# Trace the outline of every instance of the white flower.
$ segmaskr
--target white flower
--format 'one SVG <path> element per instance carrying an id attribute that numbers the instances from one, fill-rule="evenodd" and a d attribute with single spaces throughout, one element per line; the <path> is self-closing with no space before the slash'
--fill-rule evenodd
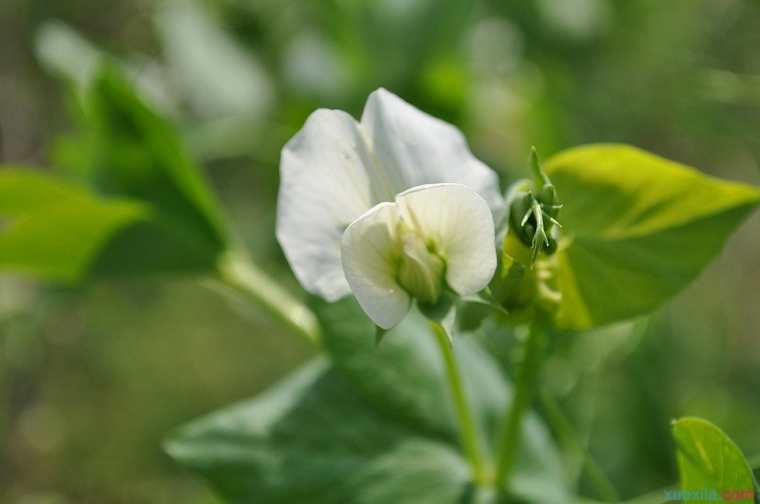
<path id="1" fill-rule="evenodd" d="M 461 133 L 454 127 L 420 111 L 383 88 L 371 93 L 359 123 L 343 111 L 319 109 L 309 116 L 303 128 L 283 148 L 280 167 L 281 180 L 278 198 L 277 237 L 299 281 L 307 290 L 333 302 L 352 291 L 370 317 L 381 327 L 390 328 L 407 312 L 411 295 L 432 302 L 444 287 L 438 280 L 444 277 L 447 285 L 462 296 L 478 291 L 488 283 L 495 267 L 494 218 L 500 219 L 505 211 L 495 173 L 471 154 Z"/>
<path id="2" fill-rule="evenodd" d="M 397 324 L 408 311 L 412 296 L 425 303 L 435 303 L 441 294 L 445 284 L 460 295 L 473 294 L 483 289 L 493 276 L 496 266 L 493 220 L 488 206 L 482 197 L 464 185 L 446 183 L 419 186 L 399 194 L 394 203 L 380 203 L 353 222 L 345 231 L 342 241 L 342 262 L 346 278 L 354 294 L 364 310 L 378 326 L 387 329 Z"/>

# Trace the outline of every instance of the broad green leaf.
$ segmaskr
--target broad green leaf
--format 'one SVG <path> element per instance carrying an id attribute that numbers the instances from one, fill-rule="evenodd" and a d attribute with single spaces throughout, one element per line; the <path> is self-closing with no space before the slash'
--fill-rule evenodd
<path id="1" fill-rule="evenodd" d="M 495 502 L 493 488 L 476 488 L 471 482 L 470 467 L 461 451 L 439 352 L 419 315 L 414 315 L 392 331 L 376 346 L 373 326 L 352 299 L 322 309 L 324 320 L 336 321 L 338 336 L 324 336 L 333 364 L 318 359 L 257 398 L 193 422 L 167 441 L 167 452 L 181 464 L 207 477 L 226 500 L 233 503 L 268 502 L 276 503 L 307 502 L 318 504 L 350 502 L 372 504 L 403 503 L 433 504 Z M 569 502 L 559 458 L 543 426 L 532 416 L 525 430 L 524 462 L 513 483 L 514 494 L 530 502 L 559 503 Z M 485 433 L 484 444 L 492 447 L 495 424 L 505 411 L 510 389 L 487 354 L 466 338 L 455 341 L 455 349 L 475 412 Z M 357 352 L 352 360 L 348 352 Z"/>
<path id="2" fill-rule="evenodd" d="M 456 445 L 458 441 L 458 430 L 443 363 L 427 321 L 414 309 L 400 325 L 385 334 L 381 343 L 376 346 L 374 326 L 352 298 L 337 303 L 321 306 L 318 312 L 323 326 L 331 328 L 323 337 L 324 344 L 335 365 L 347 378 L 365 400 L 384 415 L 409 425 L 431 437 Z M 454 353 L 459 363 L 465 388 L 480 428 L 484 452 L 491 458 L 497 444 L 498 432 L 512 392 L 495 362 L 468 335 L 460 335 L 454 339 Z M 564 474 L 559 455 L 551 441 L 548 433 L 536 416 L 530 415 L 525 424 L 520 462 L 513 484 L 517 494 L 544 502 L 561 501 L 565 491 Z"/>
<path id="3" fill-rule="evenodd" d="M 20 271 L 56 281 L 72 282 L 81 278 L 87 271 L 103 246 L 121 230 L 146 220 L 151 213 L 145 206 L 128 200 L 99 198 L 83 188 L 68 184 L 29 170 L 3 168 L 0 173 L 0 268 Z"/>
<path id="4" fill-rule="evenodd" d="M 371 409 L 354 391 L 350 383 L 323 360 L 317 360 L 307 365 L 258 398 L 226 409 L 190 424 L 166 443 L 166 449 L 175 460 L 207 477 L 228 503 L 238 503 L 362 503 L 366 504 L 474 502 L 475 492 L 468 487 L 469 470 L 464 460 L 452 447 L 421 436 L 406 426 Z"/>
<path id="5" fill-rule="evenodd" d="M 128 197 L 150 208 L 151 219 L 124 230 L 110 242 L 93 267 L 97 273 L 141 273 L 203 271 L 213 268 L 226 246 L 226 238 L 217 204 L 202 178 L 198 169 L 188 157 L 178 136 L 169 123 L 154 112 L 141 100 L 128 83 L 112 65 L 104 65 L 99 70 L 84 101 L 84 129 L 77 141 L 78 150 L 83 153 L 78 171 L 88 179 L 99 193 L 113 197 Z"/>
<path id="6" fill-rule="evenodd" d="M 682 496 L 685 502 L 704 502 L 708 500 L 730 501 L 740 503 L 755 503 L 756 486 L 752 472 L 742 452 L 730 438 L 716 426 L 703 419 L 690 417 L 673 421 L 672 431 L 677 450 L 677 461 L 680 475 Z M 699 498 L 698 494 L 706 492 L 714 493 L 719 499 Z"/>
<path id="7" fill-rule="evenodd" d="M 560 215 L 566 237 L 557 255 L 557 282 L 563 296 L 556 323 L 562 328 L 582 330 L 634 317 L 652 311 L 692 281 L 720 251 L 726 239 L 760 201 L 759 190 L 746 185 L 723 181 L 701 174 L 693 169 L 628 146 L 618 145 L 594 145 L 569 149 L 549 159 L 544 165 L 565 204 Z"/>

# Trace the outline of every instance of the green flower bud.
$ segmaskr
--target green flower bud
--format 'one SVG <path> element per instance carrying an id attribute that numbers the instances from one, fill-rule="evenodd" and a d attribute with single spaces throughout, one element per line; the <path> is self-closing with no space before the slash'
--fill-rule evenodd
<path id="1" fill-rule="evenodd" d="M 507 200 L 509 209 L 508 230 L 503 241 L 499 267 L 490 285 L 493 298 L 508 311 L 515 321 L 530 316 L 536 310 L 548 312 L 555 310 L 560 296 L 554 285 L 554 270 L 557 262 L 549 258 L 557 251 L 561 228 L 558 218 L 562 206 L 555 186 L 543 170 L 534 149 L 531 153 L 530 161 L 533 177 L 515 182 L 508 192 Z"/>
<path id="2" fill-rule="evenodd" d="M 545 212 L 552 217 L 556 217 L 559 212 L 559 208 L 560 208 L 557 194 L 555 186 L 551 184 L 546 184 L 539 192 L 537 198 L 541 204 Z"/>
<path id="3" fill-rule="evenodd" d="M 512 202 L 509 211 L 509 225 L 511 230 L 513 230 L 523 243 L 529 246 L 532 242 L 533 236 L 535 232 L 535 225 L 531 217 L 527 221 L 523 222 L 524 216 L 527 215 L 531 208 L 532 198 L 530 193 L 525 193 L 517 196 Z"/>
<path id="4" fill-rule="evenodd" d="M 531 264 L 541 252 L 551 256 L 557 249 L 556 233 L 552 233 L 555 226 L 560 226 L 557 217 L 562 206 L 559 200 L 556 189 L 541 167 L 535 149 L 531 151 L 530 162 L 534 177 L 529 181 L 521 181 L 515 184 L 509 204 L 509 229 L 519 238 L 522 243 L 531 248 L 532 253 Z"/>
<path id="5" fill-rule="evenodd" d="M 441 296 L 444 286 L 445 261 L 436 253 L 434 246 L 427 244 L 421 236 L 409 229 L 401 229 L 401 241 L 402 247 L 399 264 L 398 275 L 398 282 L 406 291 L 421 302 L 428 304 L 435 304 Z"/>

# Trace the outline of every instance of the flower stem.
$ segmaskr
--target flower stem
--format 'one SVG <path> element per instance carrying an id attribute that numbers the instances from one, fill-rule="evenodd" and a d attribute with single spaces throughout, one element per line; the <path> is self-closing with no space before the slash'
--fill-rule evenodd
<path id="1" fill-rule="evenodd" d="M 544 328 L 537 322 L 533 322 L 530 326 L 530 330 L 525 346 L 525 354 L 516 374 L 515 392 L 507 414 L 507 418 L 503 426 L 498 448 L 498 455 L 495 481 L 498 488 L 508 492 L 512 474 L 519 449 L 522 421 L 535 393 L 538 383 L 543 356 L 544 342 Z"/>
<path id="2" fill-rule="evenodd" d="M 473 475 L 473 480 L 476 484 L 483 485 L 488 483 L 479 440 L 478 432 L 465 396 L 461 375 L 453 351 L 451 343 L 444 328 L 438 323 L 431 321 L 431 326 L 444 361 L 451 394 L 453 401 L 458 421 L 462 445 L 471 466 Z"/>
<path id="3" fill-rule="evenodd" d="M 320 331 L 318 322 L 313 312 L 272 280 L 267 274 L 263 272 L 243 253 L 228 253 L 223 256 L 218 264 L 216 278 L 223 285 L 270 314 L 289 329 L 293 330 L 311 343 L 317 345 L 321 342 Z"/>

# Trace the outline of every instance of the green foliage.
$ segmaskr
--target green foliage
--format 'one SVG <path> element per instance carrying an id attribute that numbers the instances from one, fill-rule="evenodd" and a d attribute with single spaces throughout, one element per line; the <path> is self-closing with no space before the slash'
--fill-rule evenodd
<path id="1" fill-rule="evenodd" d="M 67 130 L 55 92 L 42 76 L 39 64 L 75 84 L 83 99 L 84 129 L 54 166 L 71 165 L 102 194 L 28 172 L 0 170 L 0 266 L 56 280 L 74 281 L 89 273 L 204 272 L 216 259 L 218 228 L 182 189 L 177 212 L 131 189 L 119 192 L 95 180 L 93 166 L 104 161 L 92 99 L 100 59 L 115 60 L 145 98 L 182 124 L 189 148 L 224 168 L 219 190 L 263 266 L 248 273 L 238 290 L 275 292 L 294 285 L 272 235 L 278 151 L 315 107 L 342 108 L 358 115 L 369 91 L 383 85 L 428 112 L 459 125 L 478 157 L 511 178 L 532 142 L 547 152 L 569 145 L 613 139 L 697 161 L 719 176 L 741 175 L 755 182 L 760 149 L 759 87 L 756 45 L 759 2 L 625 2 L 609 0 L 469 3 L 450 0 L 288 2 L 262 1 L 113 2 L 9 0 L 0 15 L 8 35 L 4 50 L 0 157 L 9 160 L 35 159 L 46 148 L 40 142 Z M 0 278 L 0 430 L 10 442 L 0 454 L 0 502 L 216 502 L 195 478 L 177 471 L 154 450 L 158 436 L 182 419 L 260 388 L 300 358 L 291 335 L 254 316 L 243 322 L 191 283 L 118 282 L 101 284 L 81 296 Z M 757 219 L 723 258 L 736 266 L 712 270 L 645 333 L 625 339 L 624 350 L 599 352 L 614 339 L 606 326 L 597 336 L 556 337 L 572 358 L 553 350 L 545 375 L 580 436 L 624 497 L 673 483 L 675 476 L 667 440 L 667 419 L 685 410 L 719 413 L 751 452 L 758 423 L 756 337 L 760 321 L 751 306 L 757 306 Z M 366 500 L 393 502 L 413 499 L 388 489 L 404 488 L 445 499 L 466 485 L 454 418 L 442 411 L 448 399 L 438 357 L 407 357 L 394 331 L 377 348 L 366 346 L 364 322 L 342 320 L 350 305 L 322 318 L 357 333 L 329 332 L 326 342 L 338 367 L 313 369 L 335 393 L 371 406 L 376 436 L 393 441 L 413 430 L 414 446 L 392 452 L 408 471 L 389 474 L 379 460 L 362 474 L 375 477 Z M 674 288 L 696 275 L 671 264 L 700 253 L 703 240 L 722 241 L 709 224 L 700 238 L 694 221 L 686 246 L 674 245 L 678 234 L 630 246 L 615 239 L 582 236 L 561 258 L 574 266 L 570 286 L 582 286 L 563 321 L 596 326 L 661 304 L 662 282 Z M 499 319 L 486 321 L 489 345 L 499 346 L 504 362 L 511 362 L 522 350 Z M 457 314 L 460 327 L 476 327 L 493 309 L 475 299 Z M 157 150 L 146 142 L 106 139 L 125 148 L 114 161 L 132 167 L 134 151 Z M 319 422 L 324 412 L 313 405 L 302 426 L 347 427 L 353 417 Z M 263 309 L 301 315 L 278 294 L 266 300 L 247 296 Z M 642 277 L 642 263 L 656 248 L 668 263 Z M 573 203 L 560 192 L 566 205 L 560 216 L 569 235 L 589 217 L 564 219 Z M 485 434 L 498 416 L 476 411 L 480 428 Z M 222 448 L 236 454 L 248 448 L 233 435 Z M 397 367 L 438 366 L 432 374 L 395 371 Z M 364 427 L 367 413 L 354 407 L 334 410 L 356 416 Z M 511 268 L 510 281 L 534 275 L 534 270 Z M 336 450 L 309 431 L 314 446 L 331 454 Z M 455 339 L 455 351 L 469 356 L 472 344 Z M 290 483 L 284 472 L 266 472 L 284 488 Z M 662 503 L 660 489 L 635 503 Z M 481 388 L 467 393 L 474 402 L 492 394 Z M 398 414 L 406 430 L 402 435 L 387 416 Z M 400 341 L 430 338 L 424 328 Z M 263 455 L 283 461 L 282 446 Z M 37 62 L 28 57 L 37 31 Z M 725 231 L 741 219 L 724 215 Z M 245 421 L 260 426 L 259 408 Z M 743 213 L 739 203 L 718 213 Z M 374 485 L 385 478 L 398 480 L 387 488 Z M 588 484 L 580 483 L 581 494 L 593 495 Z"/>
<path id="2" fill-rule="evenodd" d="M 755 498 L 745 496 L 756 493 L 756 486 L 752 472 L 742 452 L 730 438 L 716 426 L 705 420 L 697 418 L 683 418 L 673 422 L 672 432 L 677 448 L 677 459 L 681 483 L 681 488 L 684 492 L 715 491 L 722 496 L 721 500 L 742 503 L 756 503 Z M 685 499 L 685 502 L 704 502 L 704 498 Z"/>
<path id="3" fill-rule="evenodd" d="M 560 328 L 587 329 L 644 314 L 656 308 L 695 278 L 720 251 L 725 240 L 760 200 L 760 193 L 754 188 L 741 184 L 722 181 L 703 175 L 690 168 L 631 147 L 618 145 L 593 145 L 571 149 L 554 156 L 544 164 L 565 204 L 562 213 L 565 239 L 558 254 L 558 286 L 564 296 L 556 319 Z"/>
<path id="4" fill-rule="evenodd" d="M 449 446 L 418 435 L 401 423 L 384 418 L 365 406 L 362 400 L 352 391 L 352 384 L 321 360 L 309 364 L 259 398 L 219 412 L 188 426 L 166 445 L 168 452 L 181 463 L 204 474 L 230 503 L 255 502 L 281 503 L 302 502 L 327 503 L 356 502 L 369 503 L 458 502 L 468 491 L 468 468 L 464 460 Z"/>
<path id="5" fill-rule="evenodd" d="M 143 103 L 132 88 L 113 66 L 101 67 L 84 98 L 83 131 L 70 146 L 80 152 L 73 167 L 98 194 L 29 172 L 9 171 L 2 175 L 3 213 L 17 220 L 0 234 L 3 246 L 3 263 L 52 280 L 75 281 L 87 274 L 126 274 L 206 272 L 215 267 L 219 257 L 227 245 L 219 211 L 197 168 L 188 157 L 172 127 Z"/>
<path id="6" fill-rule="evenodd" d="M 50 178 L 28 169 L 4 168 L 0 171 L 0 215 L 4 220 L 0 232 L 0 268 L 13 269 L 59 281 L 70 282 L 78 280 L 85 273 L 99 251 L 120 229 L 144 221 L 149 215 L 148 209 L 139 203 L 121 199 L 103 199 L 80 187 Z"/>
<path id="7" fill-rule="evenodd" d="M 332 329 L 324 335 L 324 344 L 333 364 L 312 363 L 260 397 L 195 422 L 180 431 L 167 443 L 168 452 L 182 464 L 205 475 L 230 502 L 294 502 L 308 498 L 309 502 L 427 503 L 474 502 L 489 494 L 472 486 L 468 466 L 459 450 L 456 420 L 443 366 L 424 317 L 415 313 L 386 335 L 379 347 L 375 345 L 374 328 L 352 299 L 320 309 L 323 325 Z M 455 354 L 463 374 L 463 380 L 487 453 L 495 443 L 495 435 L 511 392 L 492 359 L 472 341 L 464 338 L 455 340 Z M 522 455 L 513 487 L 515 493 L 534 502 L 562 502 L 566 495 L 562 465 L 546 431 L 534 415 L 525 423 Z"/>
<path id="8" fill-rule="evenodd" d="M 142 102 L 132 88 L 114 67 L 105 64 L 97 75 L 85 100 L 85 133 L 82 137 L 82 150 L 90 154 L 82 170 L 99 192 L 114 196 L 134 198 L 150 205 L 154 217 L 148 224 L 127 230 L 112 243 L 97 265 L 99 271 L 126 273 L 189 270 L 201 271 L 213 267 L 217 257 L 224 249 L 226 240 L 219 211 L 197 168 L 189 159 L 174 129 Z"/>

